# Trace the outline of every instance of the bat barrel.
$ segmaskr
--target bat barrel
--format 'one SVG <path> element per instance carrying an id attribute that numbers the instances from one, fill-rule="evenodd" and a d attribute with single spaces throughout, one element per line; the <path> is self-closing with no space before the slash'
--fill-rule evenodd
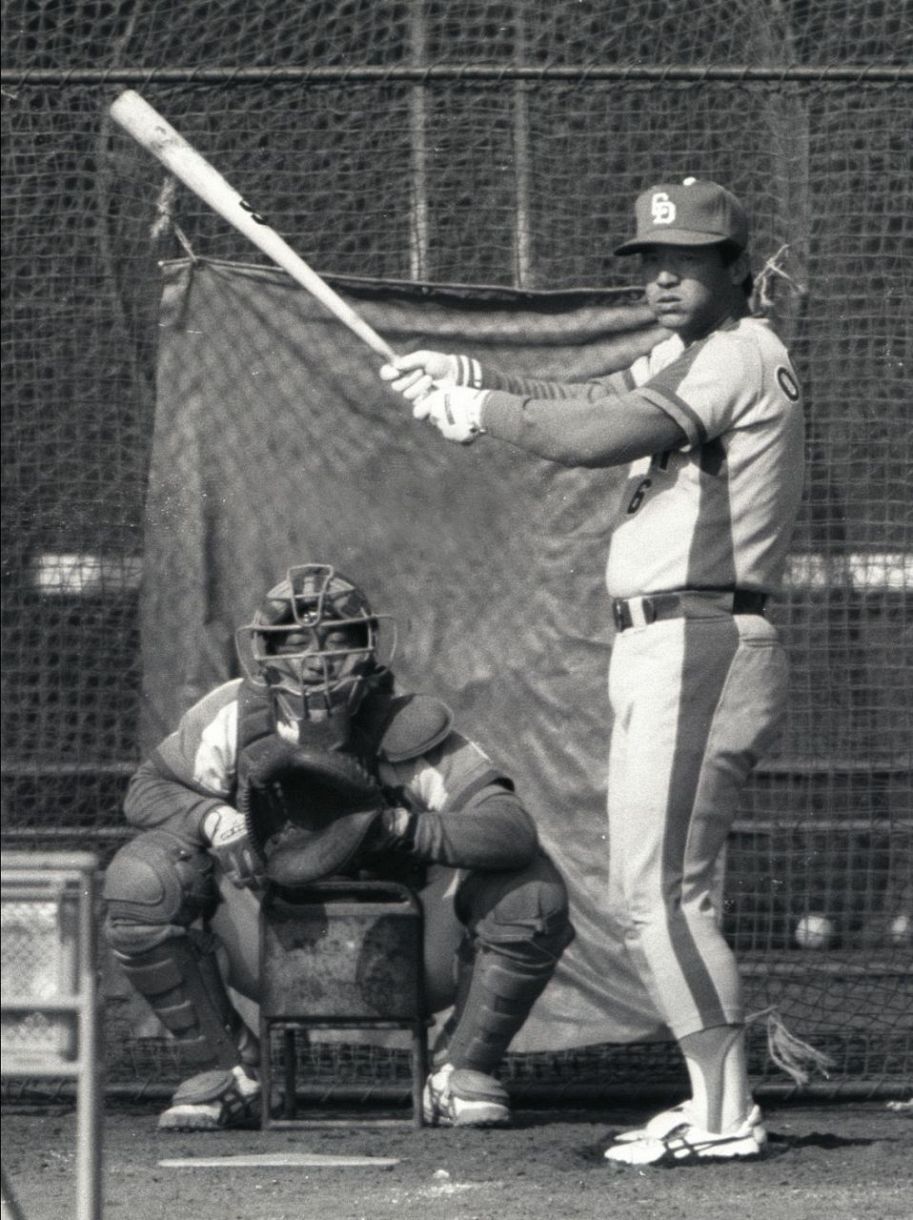
<path id="1" fill-rule="evenodd" d="M 393 349 L 356 311 L 333 290 L 245 200 L 210 163 L 134 90 L 125 90 L 110 106 L 110 115 L 121 127 L 159 160 L 166 168 L 309 292 L 340 321 L 375 352 L 386 360 L 394 359 Z"/>

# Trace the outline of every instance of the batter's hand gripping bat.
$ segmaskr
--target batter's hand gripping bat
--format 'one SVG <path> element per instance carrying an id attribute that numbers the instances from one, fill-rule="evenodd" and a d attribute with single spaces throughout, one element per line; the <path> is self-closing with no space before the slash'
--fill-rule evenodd
<path id="1" fill-rule="evenodd" d="M 174 128 L 134 90 L 124 90 L 109 107 L 112 118 L 141 145 L 154 155 L 170 172 L 246 237 L 309 292 L 376 353 L 387 361 L 395 359 L 395 353 L 382 337 L 325 282 L 288 244 Z"/>

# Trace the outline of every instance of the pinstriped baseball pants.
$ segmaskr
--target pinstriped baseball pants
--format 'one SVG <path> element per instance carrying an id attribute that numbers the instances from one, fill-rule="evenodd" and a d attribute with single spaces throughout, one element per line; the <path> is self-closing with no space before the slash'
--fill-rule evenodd
<path id="1" fill-rule="evenodd" d="M 740 793 L 753 765 L 774 741 L 785 707 L 788 680 L 786 655 L 774 627 L 760 616 L 717 614 L 669 619 L 616 634 L 609 671 L 609 697 L 613 715 L 608 782 L 609 901 L 612 917 L 620 923 L 640 978 L 655 1007 L 677 1039 L 700 1030 L 743 1021 L 740 981 L 735 959 L 720 930 L 719 883 L 727 836 L 737 812 Z"/>

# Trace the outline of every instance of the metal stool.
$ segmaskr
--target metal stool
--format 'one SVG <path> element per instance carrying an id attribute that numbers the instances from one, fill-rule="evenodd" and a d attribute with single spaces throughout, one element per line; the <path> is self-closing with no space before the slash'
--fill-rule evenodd
<path id="1" fill-rule="evenodd" d="M 413 1125 L 422 1127 L 422 1093 L 427 1072 L 427 1023 L 424 998 L 423 911 L 415 894 L 406 886 L 391 882 L 336 879 L 314 883 L 296 890 L 268 890 L 261 907 L 260 1003 L 263 1103 L 261 1124 L 264 1128 L 302 1125 L 297 1116 L 297 1032 L 316 1029 L 401 1029 L 411 1031 L 412 1101 Z M 282 1060 L 285 1092 L 281 1119 L 271 1116 L 269 1100 L 272 1095 L 272 1030 L 283 1031 Z"/>

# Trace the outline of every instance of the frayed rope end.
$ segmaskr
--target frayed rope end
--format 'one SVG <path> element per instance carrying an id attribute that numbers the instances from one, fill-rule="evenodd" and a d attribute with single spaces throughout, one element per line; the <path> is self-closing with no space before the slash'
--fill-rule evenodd
<path id="1" fill-rule="evenodd" d="M 751 1025 L 763 1020 L 766 1024 L 768 1052 L 773 1063 L 789 1075 L 797 1085 L 806 1085 L 815 1071 L 827 1079 L 831 1078 L 829 1070 L 835 1065 L 833 1059 L 796 1036 L 788 1029 L 779 1011 L 774 1005 L 746 1017 L 746 1025 Z"/>

